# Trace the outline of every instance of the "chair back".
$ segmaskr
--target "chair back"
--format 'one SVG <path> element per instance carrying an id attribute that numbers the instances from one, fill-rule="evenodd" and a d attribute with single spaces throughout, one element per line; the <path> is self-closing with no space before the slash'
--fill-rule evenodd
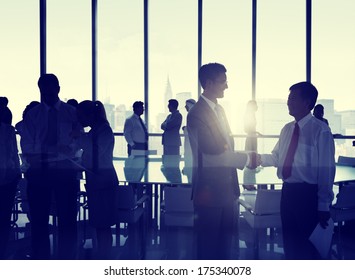
<path id="1" fill-rule="evenodd" d="M 265 215 L 276 214 L 280 213 L 281 190 L 267 190 L 261 189 L 259 190 L 258 190 L 256 195 L 255 204 L 253 211 L 255 215 Z"/>
<path id="2" fill-rule="evenodd" d="M 338 159 L 337 163 L 338 165 L 349 166 L 354 166 L 355 168 L 355 157 L 349 157 L 343 156 L 339 156 Z"/>
<path id="3" fill-rule="evenodd" d="M 351 208 L 355 209 L 355 183 L 350 183 L 348 184 L 343 186 L 339 189 L 339 193 L 337 195 L 335 204 L 332 205 L 332 207 L 340 209 L 351 209 Z"/>
<path id="4" fill-rule="evenodd" d="M 190 187 L 165 187 L 164 190 L 165 212 L 193 212 L 193 203 L 191 197 L 192 188 Z"/>

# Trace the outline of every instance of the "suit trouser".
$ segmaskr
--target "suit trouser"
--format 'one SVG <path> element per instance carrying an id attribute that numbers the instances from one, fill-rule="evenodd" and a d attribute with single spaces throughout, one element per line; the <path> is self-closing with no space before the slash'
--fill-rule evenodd
<path id="1" fill-rule="evenodd" d="M 236 208 L 234 203 L 223 207 L 215 207 L 195 206 L 195 228 L 197 239 L 197 259 L 230 259 L 231 253 L 232 242 L 236 221 Z"/>
<path id="2" fill-rule="evenodd" d="M 58 223 L 58 259 L 74 259 L 77 248 L 77 193 L 78 189 L 77 180 L 77 172 L 72 170 L 64 169 L 53 169 L 40 168 L 36 169 L 29 169 L 26 175 L 28 186 L 27 190 L 31 220 L 31 236 L 32 258 L 37 259 L 50 259 L 49 216 L 54 208 Z"/>
<path id="3" fill-rule="evenodd" d="M 318 197 L 317 195 L 318 189 L 317 185 L 302 183 L 284 183 L 282 188 L 281 205 L 280 205 L 282 225 L 283 239 L 285 258 L 288 259 L 317 259 L 319 256 L 315 248 L 309 240 L 309 237 L 318 223 Z"/>

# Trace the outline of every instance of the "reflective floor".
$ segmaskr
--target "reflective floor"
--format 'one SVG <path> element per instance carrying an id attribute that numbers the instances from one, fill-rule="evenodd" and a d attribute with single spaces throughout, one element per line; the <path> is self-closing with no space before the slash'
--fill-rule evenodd
<path id="1" fill-rule="evenodd" d="M 112 232 L 114 239 L 113 249 L 108 259 L 140 259 L 161 260 L 172 259 L 176 260 L 183 259 L 196 259 L 195 243 L 195 239 L 192 227 L 188 226 L 168 226 L 163 222 L 165 221 L 164 212 L 160 210 L 161 215 L 152 218 L 146 211 L 138 222 L 133 224 L 121 223 L 119 229 L 112 227 Z M 282 235 L 280 229 L 271 229 L 255 231 L 248 225 L 241 214 L 239 221 L 239 230 L 235 236 L 233 245 L 231 249 L 231 258 L 243 260 L 259 259 L 266 260 L 280 260 L 284 259 L 282 244 Z M 20 259 L 30 259 L 30 225 L 25 214 L 19 214 L 17 221 L 12 229 L 8 251 L 7 255 L 7 259 L 17 260 Z M 355 234 L 354 225 L 348 224 L 341 227 L 341 231 L 336 225 L 332 243 L 330 259 L 355 259 Z M 79 231 L 78 236 L 79 245 L 77 251 L 77 259 L 96 259 L 95 253 L 96 241 L 94 231 L 90 226 L 87 221 L 79 221 L 78 224 Z M 53 259 L 56 259 L 55 254 L 56 230 L 55 226 L 51 226 L 51 233 L 52 251 Z"/>

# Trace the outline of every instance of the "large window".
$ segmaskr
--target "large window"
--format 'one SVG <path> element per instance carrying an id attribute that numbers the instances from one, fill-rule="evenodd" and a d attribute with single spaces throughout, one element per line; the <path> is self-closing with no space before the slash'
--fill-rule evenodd
<path id="1" fill-rule="evenodd" d="M 197 80 L 197 1 L 185 0 L 176 1 L 156 0 L 151 0 L 149 3 L 149 109 L 150 132 L 155 132 L 162 133 L 160 126 L 168 114 L 167 101 L 172 98 L 177 99 L 179 103 L 179 109 L 183 116 L 183 126 L 186 122 L 185 100 L 191 98 L 196 99 L 198 87 Z M 160 153 L 162 148 L 160 138 L 150 140 L 151 149 L 157 149 Z"/>
<path id="2" fill-rule="evenodd" d="M 319 90 L 319 98 L 324 100 L 320 100 L 325 108 L 325 118 L 327 118 L 334 133 L 341 133 L 351 135 L 355 135 L 355 122 L 351 123 L 346 121 L 347 115 L 352 112 L 346 112 L 355 109 L 354 102 L 352 102 L 355 91 L 354 75 L 355 71 L 355 2 L 351 0 L 340 0 L 338 1 L 313 1 L 313 23 L 312 80 Z"/>
<path id="3" fill-rule="evenodd" d="M 121 0 L 106 0 L 102 1 L 98 1 L 98 83 L 97 98 L 106 104 L 106 110 L 113 110 L 110 115 L 115 112 L 117 117 L 110 119 L 111 124 L 115 131 L 122 131 L 126 114 L 132 114 L 132 104 L 136 101 L 144 101 L 144 88 L 143 57 L 144 53 L 143 44 L 143 6 L 142 1 L 138 0 L 127 1 Z"/>
<path id="4" fill-rule="evenodd" d="M 306 80 L 306 5 L 304 1 L 267 0 L 269 1 L 258 1 L 257 12 L 257 41 L 256 84 L 256 94 L 259 107 L 258 130 L 264 134 L 278 134 L 285 123 L 292 119 L 288 114 L 286 102 L 289 92 L 289 87 L 295 83 Z"/>
<path id="5" fill-rule="evenodd" d="M 91 99 L 92 94 L 91 77 L 92 70 L 91 63 L 91 6 L 90 1 L 84 0 L 63 0 L 59 1 L 49 0 L 47 2 L 47 72 L 56 74 L 59 80 L 61 87 L 61 91 L 59 95 L 62 101 L 73 98 L 80 102 L 86 99 Z"/>
<path id="6" fill-rule="evenodd" d="M 121 0 L 104 0 L 98 2 L 98 16 L 97 63 L 98 67 L 97 82 L 97 99 L 104 103 L 108 119 L 115 132 L 122 132 L 124 124 L 126 118 L 130 116 L 133 112 L 132 106 L 135 101 L 140 101 L 144 102 L 144 51 L 143 42 L 144 38 L 143 31 L 143 1 L 139 0 L 133 0 L 129 1 Z M 126 155 L 126 147 L 127 143 L 123 137 L 117 137 L 115 145 L 115 155 Z"/>
<path id="7" fill-rule="evenodd" d="M 6 1 L 6 4 L 2 3 L 0 11 L 0 34 L 1 38 L 0 71 L 1 82 L 0 83 L 0 96 L 6 96 L 9 100 L 9 107 L 13 115 L 13 125 L 22 119 L 22 113 L 27 104 L 34 100 L 39 100 L 39 93 L 37 83 L 40 71 L 39 62 L 39 8 L 38 1 L 30 0 L 32 1 Z"/>
<path id="8" fill-rule="evenodd" d="M 252 97 L 252 72 L 251 68 L 252 60 L 252 54 L 251 50 L 252 44 L 252 1 L 234 1 L 222 0 L 220 1 L 206 0 L 203 3 L 203 40 L 202 63 L 218 62 L 224 64 L 227 69 L 228 88 L 225 92 L 225 97 L 219 101 L 225 109 L 233 133 L 244 133 L 244 115 L 247 103 Z M 243 150 L 244 144 L 241 144 L 236 147 Z"/>

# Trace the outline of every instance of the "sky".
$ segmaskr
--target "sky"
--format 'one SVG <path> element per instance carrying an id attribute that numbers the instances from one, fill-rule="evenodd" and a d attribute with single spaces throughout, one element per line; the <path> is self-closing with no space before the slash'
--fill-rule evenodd
<path id="1" fill-rule="evenodd" d="M 191 92 L 193 98 L 197 98 L 197 1 L 185 0 L 149 0 L 149 105 L 151 122 L 157 112 L 163 112 L 166 105 L 163 98 L 168 77 L 174 94 L 181 92 Z M 98 99 L 118 105 L 123 103 L 129 110 L 134 100 L 143 100 L 143 0 L 100 0 L 98 4 Z M 258 0 L 256 92 L 257 99 L 278 98 L 287 99 L 289 85 L 306 79 L 305 50 L 305 1 L 293 0 Z M 251 1 L 239 0 L 204 0 L 202 63 L 219 62 L 227 66 L 228 86 L 223 103 L 227 108 L 227 113 L 233 127 L 240 125 L 247 101 L 251 98 Z M 335 99 L 335 110 L 350 110 L 355 108 L 349 97 L 355 93 L 355 0 L 313 0 L 312 82 L 318 87 L 320 99 Z M 39 99 L 39 93 L 36 85 L 39 74 L 39 0 L 26 0 L 12 1 L 0 0 L 0 33 L 2 37 L 0 75 L 0 96 L 8 96 L 15 123 L 19 120 L 23 110 L 30 101 Z M 90 0 L 47 0 L 47 71 L 57 74 L 61 84 L 60 98 L 91 99 L 91 30 Z"/>

